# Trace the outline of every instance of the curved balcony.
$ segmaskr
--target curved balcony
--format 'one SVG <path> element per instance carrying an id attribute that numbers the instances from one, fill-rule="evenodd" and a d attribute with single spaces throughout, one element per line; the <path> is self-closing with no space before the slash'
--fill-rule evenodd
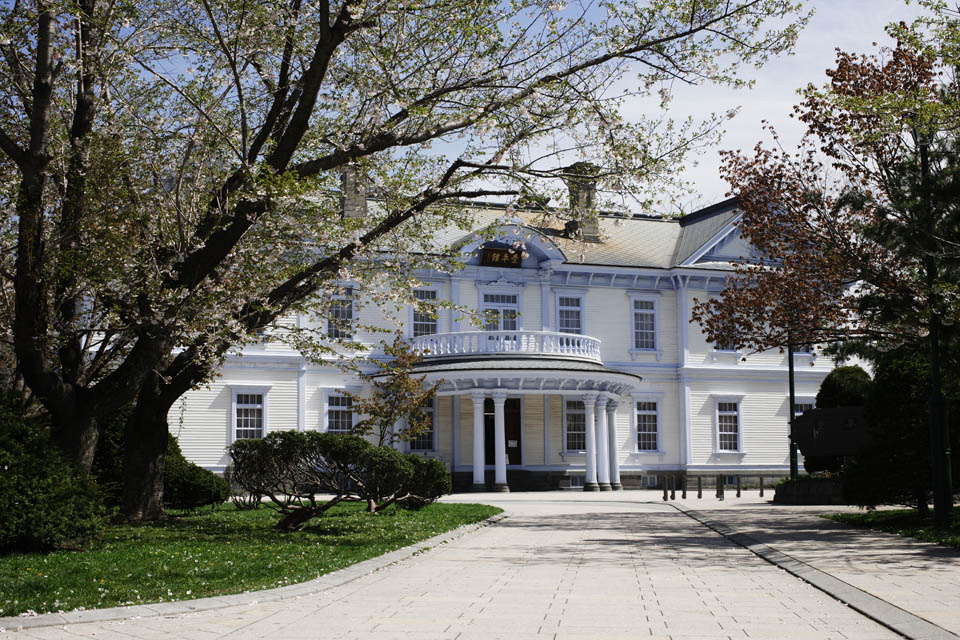
<path id="1" fill-rule="evenodd" d="M 412 339 L 413 346 L 423 354 L 424 358 L 459 358 L 475 356 L 488 357 L 492 356 L 568 358 L 602 363 L 600 352 L 600 339 L 588 336 L 548 331 L 537 331 L 516 330 L 512 331 L 475 331 L 424 335 Z"/>

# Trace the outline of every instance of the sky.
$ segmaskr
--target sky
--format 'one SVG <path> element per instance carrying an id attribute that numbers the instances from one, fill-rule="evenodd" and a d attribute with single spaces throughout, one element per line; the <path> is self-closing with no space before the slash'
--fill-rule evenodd
<path id="1" fill-rule="evenodd" d="M 921 12 L 915 4 L 908 5 L 902 0 L 813 0 L 804 4 L 816 10 L 807 27 L 800 35 L 793 56 L 772 59 L 760 70 L 746 69 L 757 81 L 751 90 L 736 90 L 707 86 L 677 89 L 671 106 L 672 116 L 676 119 L 722 111 L 738 105 L 742 108 L 733 120 L 727 122 L 725 135 L 717 147 L 708 149 L 697 159 L 698 166 L 688 166 L 683 177 L 692 182 L 696 195 L 679 207 L 687 212 L 725 199 L 729 187 L 719 175 L 720 159 L 718 152 L 722 149 L 751 150 L 759 140 L 769 141 L 761 127 L 761 121 L 767 120 L 775 127 L 785 148 L 796 148 L 804 130 L 797 121 L 789 117 L 793 106 L 800 101 L 797 89 L 811 83 L 822 86 L 826 81 L 825 70 L 834 66 L 836 47 L 848 52 L 867 53 L 876 51 L 874 44 L 887 45 L 893 44 L 883 29 L 886 24 L 902 20 L 909 22 Z"/>

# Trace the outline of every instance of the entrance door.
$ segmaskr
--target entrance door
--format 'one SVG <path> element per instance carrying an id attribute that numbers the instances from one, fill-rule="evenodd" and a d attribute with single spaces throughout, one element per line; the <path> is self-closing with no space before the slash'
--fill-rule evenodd
<path id="1" fill-rule="evenodd" d="M 504 429 L 506 443 L 507 465 L 522 465 L 521 442 L 521 403 L 519 398 L 509 398 L 505 400 L 504 411 Z M 488 397 L 484 403 L 485 441 L 485 465 L 495 466 L 495 416 L 494 401 Z"/>

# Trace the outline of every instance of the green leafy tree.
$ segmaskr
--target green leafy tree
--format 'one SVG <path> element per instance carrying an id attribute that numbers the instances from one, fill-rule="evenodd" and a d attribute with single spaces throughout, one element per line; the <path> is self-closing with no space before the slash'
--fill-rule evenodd
<path id="1" fill-rule="evenodd" d="M 790 49 L 804 20 L 794 0 L 618 0 L 595 5 L 477 0 L 435 4 L 396 0 L 290 0 L 278 3 L 145 0 L 29 0 L 0 7 L 0 171 L 5 215 L 0 226 L 4 288 L 14 300 L 10 324 L 19 372 L 51 416 L 55 441 L 83 469 L 89 469 L 97 443 L 99 420 L 136 399 L 128 427 L 124 513 L 133 520 L 160 515 L 167 411 L 184 392 L 212 377 L 228 351 L 286 315 L 311 308 L 321 314 L 348 280 L 372 303 L 400 302 L 410 290 L 412 267 L 445 268 L 431 237 L 437 225 L 470 225 L 465 200 L 556 191 L 569 157 L 594 159 L 608 188 L 631 191 L 644 203 L 663 191 L 691 149 L 716 138 L 723 115 L 700 122 L 672 123 L 665 111 L 672 83 L 744 85 L 736 69 Z M 627 98 L 660 92 L 665 110 L 627 122 L 617 111 Z M 378 200 L 362 217 L 341 216 L 341 194 L 362 213 L 364 188 Z"/>
<path id="2" fill-rule="evenodd" d="M 351 398 L 353 411 L 364 416 L 353 426 L 353 433 L 362 436 L 373 435 L 378 446 L 408 441 L 431 428 L 431 415 L 426 409 L 433 400 L 442 381 L 438 381 L 431 385 L 424 385 L 425 375 L 413 376 L 414 369 L 422 360 L 422 356 L 401 335 L 397 335 L 392 343 L 381 342 L 384 357 L 373 361 L 377 369 L 375 373 L 366 373 L 358 370 L 354 364 L 358 377 L 370 387 L 370 394 L 343 393 Z"/>

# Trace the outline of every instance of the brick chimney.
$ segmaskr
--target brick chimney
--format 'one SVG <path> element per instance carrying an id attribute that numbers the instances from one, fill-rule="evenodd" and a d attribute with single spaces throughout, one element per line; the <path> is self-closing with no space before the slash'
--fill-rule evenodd
<path id="1" fill-rule="evenodd" d="M 365 218 L 367 214 L 367 207 L 366 188 L 355 166 L 346 164 L 341 171 L 341 213 L 343 218 Z"/>
<path id="2" fill-rule="evenodd" d="M 564 179 L 568 187 L 570 200 L 570 213 L 572 219 L 579 222 L 579 233 L 584 242 L 601 242 L 599 224 L 595 209 L 597 182 L 597 176 L 600 172 L 600 168 L 589 162 L 581 161 L 567 167 L 564 172 Z"/>

